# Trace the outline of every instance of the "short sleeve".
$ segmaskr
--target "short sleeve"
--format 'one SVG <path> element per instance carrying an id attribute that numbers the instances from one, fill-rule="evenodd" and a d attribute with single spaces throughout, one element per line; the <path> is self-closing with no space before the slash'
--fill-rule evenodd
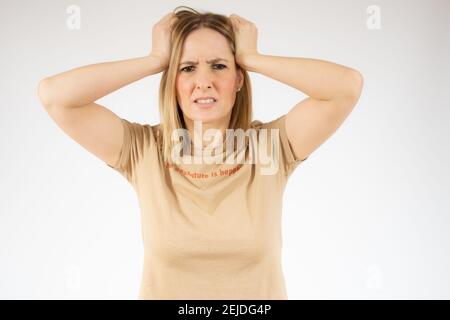
<path id="1" fill-rule="evenodd" d="M 279 134 L 280 158 L 280 169 L 282 170 L 286 177 L 289 177 L 299 164 L 306 160 L 308 157 L 299 160 L 296 156 L 288 139 L 285 124 L 286 114 L 278 118 L 269 122 L 263 124 L 260 128 L 274 128 L 279 129 Z"/>
<path id="2" fill-rule="evenodd" d="M 128 121 L 128 120 L 121 118 L 121 120 L 123 127 L 123 142 L 119 157 L 116 163 L 112 165 L 106 164 L 110 167 L 119 172 L 123 176 L 132 184 L 134 184 L 136 177 L 136 170 L 139 163 L 147 151 L 154 143 L 152 129 L 149 124 L 142 124 Z"/>

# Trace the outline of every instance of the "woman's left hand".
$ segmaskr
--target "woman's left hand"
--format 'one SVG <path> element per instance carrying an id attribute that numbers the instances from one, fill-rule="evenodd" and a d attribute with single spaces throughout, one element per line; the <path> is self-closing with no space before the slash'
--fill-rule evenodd
<path id="1" fill-rule="evenodd" d="M 254 23 L 243 18 L 235 14 L 230 14 L 229 18 L 231 22 L 235 33 L 236 51 L 235 55 L 236 63 L 245 68 L 244 57 L 251 55 L 258 55 L 257 44 L 257 29 Z"/>

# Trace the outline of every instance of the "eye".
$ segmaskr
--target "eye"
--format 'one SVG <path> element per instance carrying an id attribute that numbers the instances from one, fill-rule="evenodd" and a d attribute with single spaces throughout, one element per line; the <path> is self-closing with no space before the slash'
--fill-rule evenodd
<path id="1" fill-rule="evenodd" d="M 186 67 L 185 67 L 181 69 L 180 68 L 180 72 L 184 72 L 186 69 L 191 67 L 192 66 L 188 66 Z"/>
<path id="2" fill-rule="evenodd" d="M 220 68 L 220 70 L 226 68 L 226 66 L 222 64 L 216 64 L 214 65 L 221 66 L 224 68 Z"/>
<path id="3" fill-rule="evenodd" d="M 186 70 L 187 68 L 191 68 L 194 66 L 189 66 L 185 67 L 179 70 L 182 72 L 191 72 Z M 226 68 L 226 66 L 222 64 L 215 64 L 212 66 L 220 66 L 222 67 L 218 69 L 221 70 Z"/>

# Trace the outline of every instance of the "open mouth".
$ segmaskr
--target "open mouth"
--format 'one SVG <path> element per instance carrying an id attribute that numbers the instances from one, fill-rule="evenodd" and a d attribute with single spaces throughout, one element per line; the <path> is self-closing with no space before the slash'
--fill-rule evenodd
<path id="1" fill-rule="evenodd" d="M 196 105 L 201 108 L 209 108 L 214 106 L 217 102 L 217 100 L 215 99 L 208 99 L 206 100 L 196 100 L 194 101 L 195 105 Z"/>

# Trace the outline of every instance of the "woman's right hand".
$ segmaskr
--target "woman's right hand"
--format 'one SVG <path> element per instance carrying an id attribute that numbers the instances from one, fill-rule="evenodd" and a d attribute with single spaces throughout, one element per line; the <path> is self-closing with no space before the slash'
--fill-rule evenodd
<path id="1" fill-rule="evenodd" d="M 175 14 L 172 11 L 163 17 L 160 21 L 153 26 L 152 33 L 152 47 L 150 55 L 160 58 L 165 69 L 168 66 L 170 58 L 171 48 L 171 29 L 173 22 L 177 19 Z"/>

